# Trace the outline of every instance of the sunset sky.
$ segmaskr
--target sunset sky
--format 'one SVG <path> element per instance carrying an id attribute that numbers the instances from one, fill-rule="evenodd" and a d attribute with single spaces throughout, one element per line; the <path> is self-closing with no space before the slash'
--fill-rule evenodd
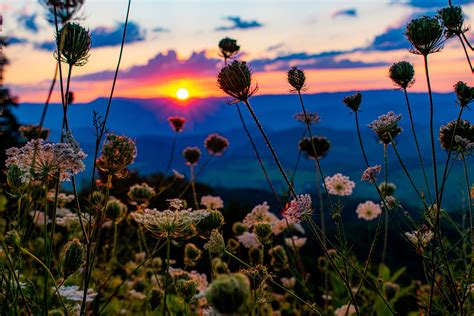
<path id="1" fill-rule="evenodd" d="M 368 0 L 337 1 L 325 0 L 292 1 L 258 0 L 248 1 L 132 0 L 127 40 L 115 95 L 140 98 L 174 96 L 179 87 L 188 89 L 191 97 L 221 96 L 216 86 L 215 77 L 223 63 L 218 54 L 217 43 L 225 36 L 236 38 L 242 50 L 238 58 L 250 62 L 259 86 L 259 94 L 277 94 L 289 92 L 284 73 L 290 66 L 298 65 L 307 72 L 309 92 L 389 89 L 394 88 L 386 73 L 393 62 L 407 60 L 415 64 L 417 75 L 413 91 L 426 90 L 421 57 L 408 52 L 409 45 L 403 34 L 406 24 L 411 18 L 423 15 L 432 15 L 448 1 L 427 0 L 396 1 Z M 45 18 L 46 10 L 35 0 L 7 0 L 0 4 L 3 17 L 2 35 L 10 36 L 10 45 L 4 50 L 11 63 L 5 74 L 5 83 L 25 102 L 44 102 L 55 65 L 53 54 L 54 29 Z M 78 21 L 92 31 L 92 54 L 87 65 L 73 69 L 72 89 L 78 101 L 88 101 L 108 94 L 119 50 L 127 4 L 127 0 L 86 0 Z M 450 91 L 455 82 L 462 80 L 472 84 L 472 76 L 459 41 L 452 39 L 447 42 L 443 51 L 430 56 L 433 84 L 435 91 Z M 463 6 L 468 25 L 473 25 L 474 5 L 473 1 L 452 1 Z"/>

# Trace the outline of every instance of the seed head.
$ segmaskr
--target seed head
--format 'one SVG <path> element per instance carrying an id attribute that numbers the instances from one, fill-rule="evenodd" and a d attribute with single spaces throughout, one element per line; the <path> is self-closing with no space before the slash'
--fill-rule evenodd
<path id="1" fill-rule="evenodd" d="M 191 243 L 187 243 L 185 246 L 184 251 L 184 263 L 189 266 L 195 266 L 202 255 L 202 250 L 199 249 L 195 244 Z"/>
<path id="2" fill-rule="evenodd" d="M 358 92 L 350 96 L 348 96 L 343 99 L 343 103 L 350 109 L 354 112 L 358 112 L 362 100 L 362 96 L 360 92 Z"/>
<path id="3" fill-rule="evenodd" d="M 155 190 L 146 183 L 143 183 L 139 184 L 135 184 L 131 186 L 127 194 L 127 195 L 130 200 L 130 204 L 135 205 L 147 206 L 152 198 L 156 195 L 156 194 Z"/>
<path id="4" fill-rule="evenodd" d="M 443 41 L 444 33 L 444 29 L 438 18 L 425 16 L 414 19 L 407 25 L 406 31 L 406 35 L 412 46 L 411 53 L 426 56 L 433 53 L 439 52 L 443 48 L 444 40 Z"/>
<path id="5" fill-rule="evenodd" d="M 67 243 L 64 249 L 63 254 L 62 268 L 63 276 L 66 278 L 72 274 L 79 269 L 83 262 L 84 252 L 82 244 L 80 243 L 78 239 L 74 239 Z"/>
<path id="6" fill-rule="evenodd" d="M 454 90 L 457 97 L 459 103 L 461 107 L 468 106 L 474 99 L 474 88 L 469 86 L 465 83 L 461 81 L 458 81 L 454 86 Z"/>
<path id="7" fill-rule="evenodd" d="M 291 91 L 294 92 L 298 92 L 306 89 L 306 87 L 305 83 L 306 79 L 304 71 L 300 69 L 297 67 L 292 67 L 287 73 L 287 78 L 288 82 L 292 87 Z"/>
<path id="8" fill-rule="evenodd" d="M 229 141 L 224 137 L 216 133 L 213 133 L 208 136 L 205 140 L 204 144 L 210 155 L 217 156 L 221 156 L 227 148 L 229 145 Z"/>
<path id="9" fill-rule="evenodd" d="M 246 62 L 234 60 L 234 61 L 221 69 L 218 75 L 217 80 L 220 89 L 225 93 L 235 99 L 230 103 L 236 103 L 241 101 L 246 102 L 257 90 L 257 86 L 252 86 L 252 73 Z"/>
<path id="10" fill-rule="evenodd" d="M 226 249 L 225 246 L 225 242 L 223 237 L 221 233 L 216 229 L 214 229 L 211 233 L 206 244 L 205 243 L 204 248 L 208 250 L 209 252 L 219 254 L 219 255 L 224 253 Z"/>
<path id="11" fill-rule="evenodd" d="M 137 149 L 135 143 L 132 139 L 125 136 L 120 136 L 113 134 L 108 134 L 102 148 L 101 155 L 97 161 L 97 165 L 100 170 L 110 175 L 113 175 L 119 177 L 126 175 L 126 168 L 135 160 L 137 153 Z"/>
<path id="12" fill-rule="evenodd" d="M 319 123 L 321 119 L 317 112 L 309 113 L 311 112 L 306 112 L 306 114 L 303 112 L 301 112 L 296 114 L 295 113 L 294 117 L 297 121 L 305 124 L 308 123 L 308 124 Z"/>
<path id="13" fill-rule="evenodd" d="M 394 140 L 398 134 L 399 135 L 402 131 L 402 128 L 398 124 L 401 119 L 401 115 L 398 115 L 391 111 L 386 114 L 380 116 L 367 126 L 372 129 L 379 138 L 382 143 L 386 145 L 391 143 L 392 139 Z"/>
<path id="14" fill-rule="evenodd" d="M 59 21 L 63 25 L 72 20 L 78 13 L 82 7 L 84 0 L 41 0 L 47 8 L 49 12 L 48 13 L 48 21 L 53 24 L 55 23 L 55 13 Z"/>
<path id="15" fill-rule="evenodd" d="M 398 86 L 402 89 L 406 89 L 412 86 L 414 82 L 414 77 L 415 73 L 414 68 L 412 64 L 406 61 L 402 61 L 393 64 L 389 70 L 389 76 L 394 83 L 394 84 Z"/>
<path id="16" fill-rule="evenodd" d="M 300 151 L 304 153 L 308 159 L 316 160 L 316 155 L 319 160 L 325 156 L 326 156 L 331 146 L 331 144 L 327 138 L 325 137 L 313 136 L 312 140 L 308 137 L 301 139 L 299 143 L 299 147 Z"/>
<path id="17" fill-rule="evenodd" d="M 197 164 L 201 156 L 201 152 L 199 148 L 197 147 L 188 147 L 183 150 L 183 157 L 185 158 L 186 162 L 186 164 L 192 166 Z"/>
<path id="18" fill-rule="evenodd" d="M 115 222 L 118 222 L 123 215 L 127 212 L 127 206 L 119 200 L 114 198 L 109 200 L 106 206 L 106 216 L 110 219 Z"/>
<path id="19" fill-rule="evenodd" d="M 270 242 L 271 242 L 272 237 L 271 239 L 273 233 L 271 224 L 266 222 L 259 222 L 254 225 L 253 230 L 258 239 L 261 244 L 266 244 Z"/>
<path id="20" fill-rule="evenodd" d="M 237 45 L 237 40 L 226 37 L 226 38 L 221 39 L 218 45 L 221 53 L 221 56 L 225 58 L 225 59 L 229 59 L 235 57 L 238 53 L 240 49 L 240 45 Z"/>
<path id="21" fill-rule="evenodd" d="M 82 66 L 87 63 L 91 46 L 91 39 L 89 31 L 78 24 L 67 22 L 59 32 L 56 39 L 57 43 L 57 49 L 55 53 L 56 58 L 60 61 L 67 63 L 71 66 Z"/>
<path id="22" fill-rule="evenodd" d="M 379 190 L 380 190 L 383 197 L 386 197 L 393 196 L 397 188 L 395 184 L 390 182 L 382 182 L 379 186 Z"/>
<path id="23" fill-rule="evenodd" d="M 180 132 L 183 130 L 186 119 L 182 117 L 177 116 L 173 116 L 168 118 L 168 122 L 169 122 L 172 129 L 176 132 Z"/>
<path id="24" fill-rule="evenodd" d="M 224 223 L 224 217 L 220 211 L 216 210 L 205 210 L 206 216 L 199 221 L 196 225 L 197 229 L 200 234 L 205 236 L 209 235 L 212 231 L 221 227 Z"/>
<path id="25" fill-rule="evenodd" d="M 458 124 L 456 124 L 456 121 L 452 121 L 445 125 L 441 126 L 439 134 L 440 143 L 442 149 L 447 150 L 452 150 L 461 153 L 465 154 L 469 154 L 474 148 L 474 125 L 466 120 L 460 120 Z"/>
<path id="26" fill-rule="evenodd" d="M 468 30 L 468 28 L 463 27 L 464 21 L 464 14 L 460 6 L 448 6 L 438 11 L 438 15 L 446 29 L 446 37 L 449 38 L 458 35 L 460 35 Z"/>

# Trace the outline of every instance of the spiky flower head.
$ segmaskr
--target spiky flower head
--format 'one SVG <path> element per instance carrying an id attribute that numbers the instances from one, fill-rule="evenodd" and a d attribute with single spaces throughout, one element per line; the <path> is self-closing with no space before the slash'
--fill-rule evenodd
<path id="1" fill-rule="evenodd" d="M 463 26 L 464 22 L 464 14 L 460 6 L 449 6 L 438 10 L 438 14 L 444 25 L 446 29 L 446 37 L 449 38 L 458 35 L 460 35 L 468 30 L 468 28 Z"/>
<path id="2" fill-rule="evenodd" d="M 402 89 L 406 89 L 412 86 L 414 82 L 414 78 L 415 72 L 414 68 L 412 64 L 406 61 L 401 61 L 393 64 L 392 65 L 389 70 L 389 75 L 390 79 L 394 82 L 394 84 L 398 86 Z"/>
<path id="3" fill-rule="evenodd" d="M 358 112 L 362 100 L 362 96 L 360 92 L 358 92 L 354 94 L 346 97 L 343 99 L 343 103 L 350 109 L 354 112 Z"/>
<path id="4" fill-rule="evenodd" d="M 273 233 L 271 224 L 267 222 L 259 222 L 254 225 L 253 230 L 254 234 L 256 235 L 258 239 L 261 244 L 266 244 L 270 242 L 271 242 L 272 237 L 271 239 Z"/>
<path id="5" fill-rule="evenodd" d="M 221 156 L 227 148 L 229 146 L 229 142 L 228 139 L 216 133 L 212 133 L 205 139 L 204 144 L 205 147 L 208 151 L 210 155 L 217 156 Z"/>
<path id="6" fill-rule="evenodd" d="M 309 194 L 299 195 L 289 203 L 288 207 L 283 211 L 283 217 L 290 223 L 300 223 L 305 216 L 311 216 L 313 211 L 312 206 L 312 200 Z"/>
<path id="7" fill-rule="evenodd" d="M 302 112 L 295 114 L 294 117 L 297 121 L 306 124 L 312 124 L 319 123 L 321 119 L 317 112 L 312 112 L 314 113 L 309 112 L 303 113 L 305 112 Z"/>
<path id="8" fill-rule="evenodd" d="M 214 229 L 211 233 L 206 244 L 205 243 L 204 248 L 208 250 L 209 252 L 219 254 L 219 255 L 224 253 L 226 249 L 224 239 L 221 233 L 216 229 Z"/>
<path id="9" fill-rule="evenodd" d="M 67 63 L 71 66 L 82 66 L 87 63 L 91 46 L 91 37 L 89 31 L 77 23 L 67 22 L 59 31 L 56 39 L 57 45 L 57 49 L 55 53 L 57 60 Z"/>
<path id="10" fill-rule="evenodd" d="M 46 143 L 39 139 L 30 141 L 21 148 L 11 148 L 6 150 L 7 158 L 5 165 L 7 168 L 12 165 L 16 165 L 24 174 L 23 178 L 25 181 L 30 180 L 49 180 L 56 179 L 59 174 L 59 181 L 69 181 L 72 176 L 84 170 L 85 166 L 83 162 L 87 155 L 75 144 L 71 142 L 57 143 Z"/>
<path id="11" fill-rule="evenodd" d="M 367 221 L 370 221 L 378 217 L 382 212 L 381 206 L 371 201 L 367 201 L 363 203 L 360 203 L 357 207 L 356 211 L 358 218 L 363 219 Z"/>
<path id="12" fill-rule="evenodd" d="M 216 210 L 202 210 L 206 215 L 205 217 L 196 224 L 197 229 L 200 234 L 205 236 L 210 234 L 213 230 L 220 228 L 224 223 L 224 217 L 220 211 Z"/>
<path id="13" fill-rule="evenodd" d="M 108 218 L 115 222 L 118 222 L 123 215 L 127 212 L 127 206 L 119 200 L 114 198 L 113 198 L 108 201 L 105 209 L 106 215 Z"/>
<path id="14" fill-rule="evenodd" d="M 381 114 L 378 118 L 368 125 L 369 128 L 372 129 L 379 138 L 382 143 L 386 145 L 391 143 L 396 137 L 396 136 L 402 132 L 402 128 L 399 126 L 399 122 L 401 119 L 401 115 L 395 113 L 391 111 L 386 114 L 382 115 Z"/>
<path id="15" fill-rule="evenodd" d="M 250 294 L 250 284 L 249 280 L 245 275 L 238 273 L 221 275 L 214 279 L 205 293 L 208 302 L 218 313 L 231 315 L 232 314 L 239 314 L 239 311 L 246 301 Z"/>
<path id="16" fill-rule="evenodd" d="M 306 87 L 305 83 L 306 79 L 304 71 L 295 66 L 288 70 L 287 74 L 287 78 L 288 82 L 292 87 L 291 91 L 294 92 L 299 92 L 305 89 Z"/>
<path id="17" fill-rule="evenodd" d="M 120 136 L 113 134 L 108 134 L 102 148 L 101 155 L 97 161 L 97 167 L 102 171 L 110 175 L 121 177 L 125 176 L 127 172 L 126 168 L 135 160 L 137 153 L 137 149 L 135 143 L 131 138 L 124 136 Z"/>
<path id="18" fill-rule="evenodd" d="M 422 16 L 422 17 L 413 19 L 406 27 L 406 36 L 412 46 L 411 53 L 426 56 L 429 54 L 439 52 L 443 47 L 444 29 L 438 18 L 434 17 Z"/>
<path id="19" fill-rule="evenodd" d="M 348 196 L 352 194 L 353 192 L 353 188 L 355 187 L 355 183 L 347 176 L 345 176 L 340 173 L 337 173 L 331 177 L 327 176 L 324 181 L 326 186 L 328 190 L 328 193 L 332 195 L 344 196 Z"/>
<path id="20" fill-rule="evenodd" d="M 29 141 L 35 139 L 40 139 L 47 140 L 49 136 L 50 132 L 50 130 L 45 128 L 41 128 L 41 131 L 39 125 L 21 125 L 19 128 L 21 135 Z"/>
<path id="21" fill-rule="evenodd" d="M 454 90 L 459 103 L 461 107 L 468 106 L 474 99 L 474 87 L 470 87 L 465 83 L 461 81 L 458 81 L 454 86 Z"/>
<path id="22" fill-rule="evenodd" d="M 227 65 L 221 69 L 217 77 L 217 81 L 220 89 L 225 93 L 230 96 L 234 99 L 231 103 L 236 103 L 241 101 L 246 102 L 257 90 L 257 86 L 252 86 L 252 72 L 246 62 L 234 60 L 233 62 Z"/>
<path id="23" fill-rule="evenodd" d="M 316 160 L 316 158 L 320 159 L 326 156 L 331 146 L 331 144 L 327 138 L 318 136 L 313 136 L 311 140 L 308 136 L 300 140 L 298 145 L 301 152 L 303 152 L 308 159 Z"/>
<path id="24" fill-rule="evenodd" d="M 379 189 L 383 197 L 386 197 L 393 196 L 397 188 L 395 184 L 390 182 L 383 182 L 379 184 Z"/>
<path id="25" fill-rule="evenodd" d="M 466 120 L 459 120 L 459 124 L 456 120 L 450 122 L 446 125 L 441 126 L 439 134 L 440 143 L 443 150 L 452 150 L 460 153 L 467 154 L 471 152 L 474 147 L 474 125 Z"/>
<path id="26" fill-rule="evenodd" d="M 195 266 L 202 255 L 202 250 L 199 249 L 195 244 L 191 243 L 187 243 L 185 246 L 184 251 L 184 263 L 189 266 Z"/>
<path id="27" fill-rule="evenodd" d="M 148 205 L 150 201 L 156 194 L 155 190 L 146 183 L 142 183 L 140 184 L 135 184 L 131 186 L 127 194 L 127 195 L 130 200 L 130 204 L 135 205 Z"/>
<path id="28" fill-rule="evenodd" d="M 48 10 L 48 21 L 53 24 L 55 23 L 55 14 L 59 22 L 64 25 L 66 23 L 72 20 L 78 13 L 82 7 L 84 0 L 41 0 L 44 4 Z"/>
<path id="29" fill-rule="evenodd" d="M 361 177 L 361 181 L 366 181 L 370 183 L 375 183 L 377 175 L 379 174 L 382 168 L 381 165 L 376 165 L 372 167 L 368 167 L 363 173 Z"/>
<path id="30" fill-rule="evenodd" d="M 177 133 L 182 131 L 184 127 L 186 120 L 184 117 L 177 116 L 173 116 L 168 118 L 168 121 L 172 129 Z"/>
<path id="31" fill-rule="evenodd" d="M 62 270 L 63 276 L 66 278 L 72 274 L 79 269 L 82 264 L 84 257 L 84 250 L 82 245 L 78 239 L 74 239 L 68 242 L 65 247 L 63 251 Z"/>
<path id="32" fill-rule="evenodd" d="M 237 44 L 237 40 L 227 37 L 220 40 L 218 45 L 221 53 L 221 56 L 227 59 L 235 57 L 239 51 L 241 47 Z"/>
<path id="33" fill-rule="evenodd" d="M 186 164 L 192 166 L 197 165 L 198 162 L 201 156 L 201 150 L 197 147 L 186 147 L 183 151 L 183 157 L 185 158 Z"/>

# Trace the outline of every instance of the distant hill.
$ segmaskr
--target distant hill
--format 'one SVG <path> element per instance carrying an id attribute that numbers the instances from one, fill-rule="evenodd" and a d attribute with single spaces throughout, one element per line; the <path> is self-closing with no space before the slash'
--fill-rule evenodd
<path id="1" fill-rule="evenodd" d="M 205 137 L 212 132 L 217 132 L 230 139 L 230 147 L 222 157 L 213 158 L 200 179 L 213 186 L 229 188 L 267 188 L 266 183 L 240 122 L 234 105 L 227 104 L 225 98 L 188 99 L 186 106 L 176 100 L 164 98 L 148 99 L 137 99 L 115 98 L 113 102 L 107 127 L 112 131 L 134 137 L 137 142 L 139 154 L 133 168 L 145 174 L 164 170 L 169 155 L 172 136 L 166 117 L 180 115 L 187 118 L 186 128 L 179 136 L 174 168 L 184 173 L 188 172 L 180 152 L 185 146 L 197 145 L 202 148 Z M 360 199 L 375 198 L 372 186 L 358 181 L 364 167 L 355 130 L 354 117 L 342 102 L 343 97 L 351 93 L 340 92 L 303 95 L 307 110 L 319 113 L 322 122 L 313 126 L 313 134 L 327 137 L 331 142 L 332 147 L 327 157 L 322 160 L 323 168 L 327 176 L 340 171 L 350 176 L 357 184 L 355 196 Z M 294 114 L 301 111 L 297 96 L 287 93 L 286 95 L 267 95 L 252 97 L 251 102 L 280 157 L 285 168 L 293 170 L 298 153 L 297 144 L 305 129 L 303 125 L 293 119 Z M 360 115 L 361 127 L 370 162 L 374 164 L 383 164 L 382 146 L 376 143 L 374 134 L 365 126 L 379 115 L 391 111 L 403 114 L 402 125 L 404 131 L 398 140 L 398 148 L 408 166 L 415 168 L 416 183 L 422 185 L 422 179 L 412 139 L 404 97 L 399 90 L 364 91 Z M 88 103 L 72 104 L 69 111 L 69 122 L 74 134 L 91 158 L 95 139 L 92 124 L 93 110 L 103 115 L 107 102 L 106 98 L 100 98 Z M 423 93 L 410 93 L 414 118 L 426 163 L 430 167 L 428 119 L 429 111 L 428 96 Z M 436 94 L 434 95 L 435 109 L 435 124 L 438 126 L 456 118 L 458 111 L 454 94 Z M 241 105 L 245 119 L 256 140 L 262 156 L 279 189 L 284 189 L 282 180 L 265 145 L 245 107 Z M 300 192 L 311 192 L 315 190 L 314 162 L 303 158 L 296 179 L 296 186 Z M 389 178 L 398 185 L 400 194 L 410 200 L 415 197 L 391 148 L 389 165 L 394 166 Z M 41 114 L 42 104 L 23 104 L 14 110 L 21 123 L 37 123 Z M 52 140 L 58 140 L 62 109 L 59 104 L 52 104 L 47 116 L 45 126 L 52 129 Z M 462 190 L 462 168 L 453 168 L 449 184 L 451 193 L 446 196 L 455 206 L 460 206 L 465 202 L 452 199 L 456 190 Z M 444 163 L 446 154 L 439 149 L 438 154 L 440 165 Z M 473 119 L 472 112 L 468 110 L 463 118 Z M 204 160 L 208 156 L 203 148 Z M 82 177 L 90 177 L 89 172 Z"/>

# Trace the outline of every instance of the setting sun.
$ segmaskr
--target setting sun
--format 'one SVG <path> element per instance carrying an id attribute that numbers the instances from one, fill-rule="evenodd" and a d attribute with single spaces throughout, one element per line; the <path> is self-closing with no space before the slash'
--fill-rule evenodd
<path id="1" fill-rule="evenodd" d="M 189 96 L 189 91 L 185 88 L 181 88 L 176 91 L 176 97 L 181 100 L 186 100 Z"/>

